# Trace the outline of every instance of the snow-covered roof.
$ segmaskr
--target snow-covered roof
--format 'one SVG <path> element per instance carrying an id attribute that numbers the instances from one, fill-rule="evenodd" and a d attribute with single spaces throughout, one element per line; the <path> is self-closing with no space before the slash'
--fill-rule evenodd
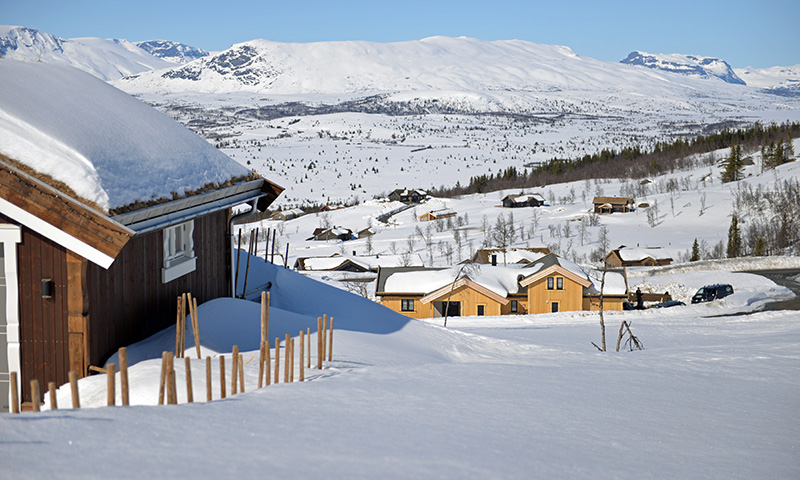
<path id="1" fill-rule="evenodd" d="M 387 293 L 408 293 L 412 292 L 431 293 L 445 286 L 452 284 L 455 279 L 460 267 L 455 267 L 438 270 L 430 269 L 411 271 L 399 271 L 389 275 L 386 279 L 383 291 Z M 518 279 L 521 274 L 521 269 L 496 266 L 485 266 L 479 269 L 476 264 L 468 274 L 462 273 L 459 278 L 466 276 L 474 282 L 503 297 L 519 292 L 520 288 Z"/>
<path id="2" fill-rule="evenodd" d="M 625 262 L 642 260 L 649 257 L 656 259 L 674 258 L 671 252 L 661 248 L 622 248 L 618 250 L 620 258 Z"/>
<path id="3" fill-rule="evenodd" d="M 401 255 L 349 256 L 336 255 L 329 257 L 308 257 L 303 259 L 303 265 L 306 270 L 322 271 L 327 270 L 333 270 L 348 261 L 360 266 L 367 270 L 376 270 L 379 268 L 406 266 L 422 266 L 424 263 L 420 255 L 412 255 L 409 262 Z"/>
<path id="4" fill-rule="evenodd" d="M 602 277 L 602 272 L 596 271 L 592 271 L 588 277 L 592 284 L 587 290 L 587 294 L 599 295 L 602 287 L 603 293 L 605 295 L 625 295 L 627 291 L 624 275 L 614 272 L 606 272 L 604 283 Z"/>
<path id="5" fill-rule="evenodd" d="M 173 193 L 180 195 L 213 184 L 220 184 L 249 174 L 248 169 L 229 158 L 203 139 L 170 118 L 127 94 L 88 74 L 74 68 L 44 63 L 0 59 L 0 153 L 68 186 L 80 197 L 108 211 L 134 203 L 173 197 Z"/>

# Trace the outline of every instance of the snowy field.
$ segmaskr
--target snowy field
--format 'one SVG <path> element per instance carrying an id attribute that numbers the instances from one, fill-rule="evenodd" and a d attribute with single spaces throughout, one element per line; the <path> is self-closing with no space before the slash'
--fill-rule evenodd
<path id="1" fill-rule="evenodd" d="M 411 321 L 374 303 L 255 259 L 251 265 L 253 283 L 272 282 L 271 338 L 316 326 L 316 316 L 327 313 L 335 317 L 334 359 L 321 370 L 307 371 L 307 382 L 256 388 L 257 360 L 245 365 L 247 392 L 225 400 L 156 407 L 161 352 L 174 347 L 174 328 L 129 347 L 132 407 L 64 409 L 70 403 L 68 389 L 58 390 L 60 410 L 0 416 L 0 460 L 5 478 L 220 478 L 260 476 L 294 478 L 795 478 L 800 476 L 797 411 L 800 406 L 800 323 L 797 312 L 760 311 L 768 301 L 792 296 L 789 291 L 760 276 L 719 270 L 648 277 L 636 281 L 693 288 L 712 275 L 735 286 L 736 294 L 713 303 L 666 309 L 608 313 L 605 317 L 610 352 L 600 353 L 590 344 L 601 342 L 598 313 L 575 312 L 530 316 L 453 318 L 446 330 L 433 321 Z M 247 359 L 258 356 L 259 305 L 242 300 L 218 299 L 200 306 L 200 337 L 204 355 L 228 354 L 237 343 Z M 86 408 L 105 404 L 105 376 L 97 375 L 80 381 L 82 402 Z M 613 352 L 621 320 L 628 319 L 646 350 Z M 195 399 L 205 399 L 203 362 L 194 359 Z M 176 365 L 179 402 L 185 402 L 184 369 Z M 187 334 L 187 352 L 194 356 L 192 337 Z"/>

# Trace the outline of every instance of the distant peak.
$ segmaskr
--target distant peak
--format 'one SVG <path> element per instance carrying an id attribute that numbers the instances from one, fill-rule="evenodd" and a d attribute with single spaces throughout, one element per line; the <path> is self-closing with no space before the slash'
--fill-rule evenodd
<path id="1" fill-rule="evenodd" d="M 690 76 L 695 76 L 703 78 L 716 78 L 731 84 L 745 85 L 744 81 L 739 78 L 727 62 L 718 58 L 693 55 L 677 54 L 654 54 L 638 51 L 633 51 L 624 59 L 620 63 L 638 66 L 642 66 L 653 69 Z"/>

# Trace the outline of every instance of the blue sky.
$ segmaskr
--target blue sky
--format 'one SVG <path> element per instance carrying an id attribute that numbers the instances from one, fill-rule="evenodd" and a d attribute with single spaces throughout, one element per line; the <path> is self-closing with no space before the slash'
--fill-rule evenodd
<path id="1" fill-rule="evenodd" d="M 347 40 L 387 42 L 414 40 L 436 35 L 473 37 L 485 40 L 518 39 L 547 44 L 569 46 L 581 55 L 608 61 L 618 61 L 634 50 L 656 53 L 680 53 L 719 57 L 735 67 L 768 67 L 800 64 L 800 1 L 796 0 L 627 1 L 550 0 L 545 2 L 510 0 L 455 1 L 415 0 L 324 1 L 270 0 L 185 1 L 47 0 L 3 0 L 0 5 L 0 23 L 32 27 L 64 38 L 83 37 L 123 38 L 134 41 L 156 39 L 174 40 L 208 50 L 222 50 L 235 43 L 260 38 L 283 42 L 305 42 Z"/>

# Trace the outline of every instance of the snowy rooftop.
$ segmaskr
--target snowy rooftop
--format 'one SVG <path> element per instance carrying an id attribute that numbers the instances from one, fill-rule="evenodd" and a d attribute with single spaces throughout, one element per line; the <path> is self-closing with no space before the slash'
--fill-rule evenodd
<path id="1" fill-rule="evenodd" d="M 460 267 L 437 270 L 428 269 L 424 270 L 400 272 L 393 273 L 386 279 L 384 291 L 397 293 L 412 292 L 419 292 L 430 293 L 452 283 L 456 277 Z M 462 272 L 459 278 L 466 275 L 469 279 L 499 295 L 505 297 L 509 294 L 518 293 L 520 288 L 518 279 L 522 271 L 517 268 L 510 268 L 498 266 L 482 266 L 474 265 L 471 272 L 467 273 Z"/>
<path id="2" fill-rule="evenodd" d="M 107 210 L 122 207 L 131 203 L 173 197 L 173 192 L 182 195 L 210 184 L 218 184 L 249 174 L 248 170 L 181 125 L 140 101 L 94 77 L 77 69 L 44 63 L 0 59 L 0 153 L 66 184 L 79 196 Z"/>
<path id="3" fill-rule="evenodd" d="M 648 257 L 655 259 L 675 258 L 674 253 L 670 250 L 659 248 L 622 248 L 618 250 L 620 257 L 623 261 L 635 261 L 644 259 Z"/>
<path id="4" fill-rule="evenodd" d="M 403 266 L 407 259 L 400 255 L 349 256 L 336 255 L 329 257 L 310 257 L 303 259 L 303 264 L 306 270 L 322 271 L 335 269 L 344 263 L 348 260 L 368 270 L 377 270 L 377 268 L 396 267 Z M 422 266 L 424 263 L 420 255 L 412 255 L 410 258 L 410 266 Z"/>

